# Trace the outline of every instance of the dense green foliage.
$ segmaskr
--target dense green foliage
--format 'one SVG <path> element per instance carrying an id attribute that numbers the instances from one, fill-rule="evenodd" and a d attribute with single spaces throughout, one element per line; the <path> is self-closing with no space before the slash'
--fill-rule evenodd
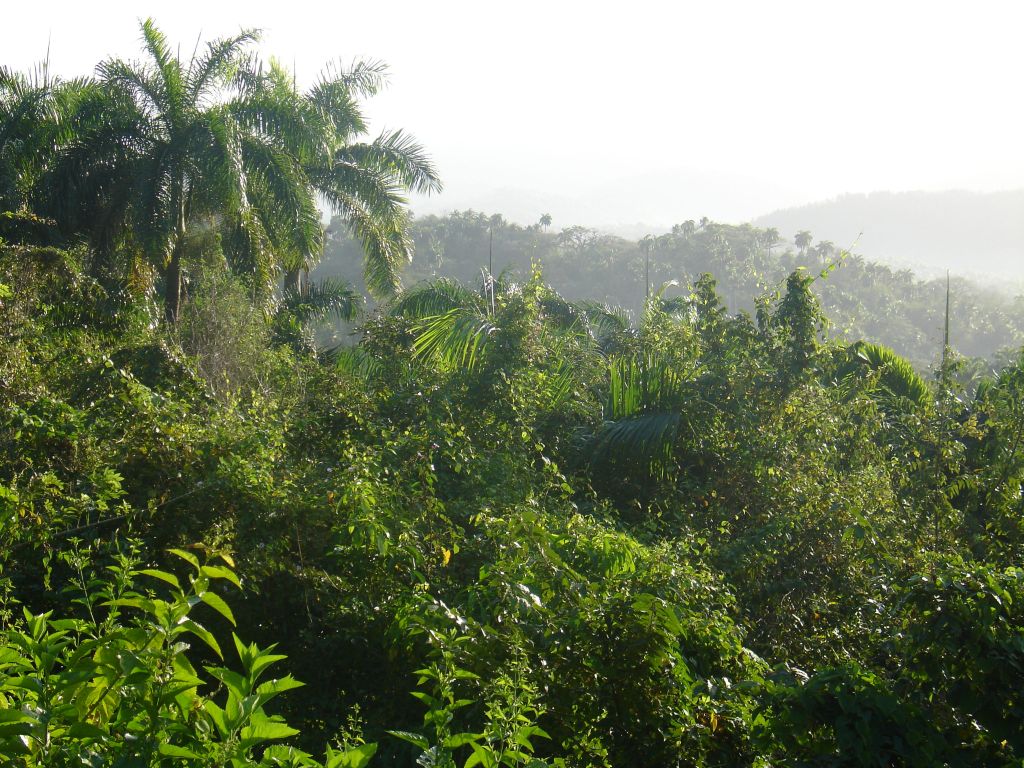
<path id="1" fill-rule="evenodd" d="M 587 232 L 564 230 L 550 246 L 580 254 L 510 276 L 422 281 L 362 314 L 360 294 L 342 283 L 292 280 L 293 263 L 266 261 L 280 289 L 262 294 L 220 228 L 238 211 L 225 202 L 201 249 L 188 251 L 183 297 L 132 276 L 141 254 L 165 270 L 167 253 L 142 246 L 127 212 L 108 251 L 69 219 L 43 216 L 50 169 L 74 143 L 71 132 L 0 147 L 4 212 L 0 272 L 0 761 L 23 766 L 487 766 L 1019 766 L 1024 760 L 1024 527 L 1024 356 L 966 392 L 952 354 L 931 377 L 882 345 L 832 337 L 818 300 L 850 268 L 790 271 L 760 290 L 756 269 L 730 284 L 727 308 L 710 274 L 671 290 L 657 288 L 670 266 L 656 254 L 722 238 L 721 269 L 746 269 L 732 239 L 763 237 L 756 229 L 687 226 L 651 247 L 653 288 L 634 318 L 596 301 L 570 301 L 548 284 L 598 270 Z M 359 344 L 323 350 L 313 341 L 317 321 L 359 318 Z M 0 85 L 4 121 L 26 85 Z M 57 120 L 76 103 L 43 87 Z M 538 229 L 495 228 L 533 243 L 551 242 Z M 174 81 L 182 66 L 165 59 L 161 77 Z M 55 158 L 41 158 L 37 147 L 52 140 Z"/>
<path id="2" fill-rule="evenodd" d="M 151 764 L 160 754 L 196 764 L 308 764 L 330 747 L 326 764 L 409 764 L 726 765 L 748 764 L 1007 765 L 1019 763 L 1024 642 L 1020 511 L 1024 404 L 1019 363 L 1010 366 L 968 400 L 950 389 L 951 375 L 929 383 L 885 348 L 827 343 L 809 278 L 795 272 L 782 295 L 760 299 L 755 317 L 726 314 L 709 277 L 680 299 L 653 296 L 636 328 L 589 305 L 568 304 L 534 275 L 525 285 L 495 280 L 483 294 L 446 282 L 421 287 L 365 319 L 361 345 L 319 356 L 250 306 L 251 296 L 219 272 L 210 273 L 174 327 L 154 324 L 146 301 L 116 305 L 68 252 L 8 244 L 0 256 L 0 410 L 5 644 L 2 729 L 10 759 L 57 766 L 66 754 L 91 754 L 96 764 Z M 279 650 L 304 691 L 268 700 L 292 682 L 260 682 L 257 646 L 224 644 L 233 624 L 238 636 Z M 219 587 L 237 572 L 242 591 Z M 262 747 L 286 736 L 294 747 Z M 215 566 L 218 551 L 235 567 Z"/>

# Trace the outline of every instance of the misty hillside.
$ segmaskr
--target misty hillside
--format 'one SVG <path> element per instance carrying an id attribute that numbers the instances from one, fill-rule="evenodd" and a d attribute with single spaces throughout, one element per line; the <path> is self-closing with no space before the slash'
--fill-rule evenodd
<path id="1" fill-rule="evenodd" d="M 503 215 L 469 211 L 413 219 L 410 232 L 415 245 L 412 261 L 404 268 L 403 283 L 409 287 L 441 277 L 453 278 L 471 286 L 480 285 L 482 271 L 490 264 L 494 275 L 506 273 L 519 282 L 528 280 L 533 262 L 542 265 L 544 281 L 569 300 L 595 300 L 629 311 L 635 319 L 641 314 L 645 295 L 645 247 L 649 247 L 649 274 L 652 291 L 666 284 L 666 298 L 686 293 L 704 272 L 713 275 L 728 311 L 756 312 L 755 299 L 779 291 L 792 271 L 800 268 L 815 277 L 811 289 L 832 321 L 830 336 L 853 341 L 859 339 L 885 343 L 925 372 L 933 368 L 941 354 L 946 278 L 923 279 L 907 269 L 893 269 L 857 253 L 843 256 L 839 244 L 810 236 L 793 241 L 781 238 L 792 234 L 748 225 L 728 225 L 707 220 L 682 222 L 666 234 L 638 241 L 574 225 L 559 229 L 540 222 L 526 227 L 507 220 Z M 966 357 L 995 361 L 1024 342 L 1024 328 L 1018 299 L 953 274 L 950 318 L 952 347 Z M 332 277 L 350 281 L 365 292 L 362 249 L 338 218 L 330 226 L 323 260 L 314 273 L 315 278 Z"/>
<path id="2" fill-rule="evenodd" d="M 799 230 L 808 230 L 820 239 L 832 240 L 839 247 L 849 248 L 855 245 L 857 251 L 883 263 L 912 267 L 923 276 L 933 276 L 947 269 L 991 283 L 1012 281 L 1016 290 L 1024 275 L 1024 189 L 982 193 L 962 191 L 849 194 L 830 200 L 773 212 L 754 220 L 756 226 L 777 228 L 783 237 L 790 238 Z"/>

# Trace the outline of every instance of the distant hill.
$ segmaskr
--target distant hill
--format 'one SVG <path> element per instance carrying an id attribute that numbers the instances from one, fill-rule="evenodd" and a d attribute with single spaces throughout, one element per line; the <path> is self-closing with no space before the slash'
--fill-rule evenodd
<path id="1" fill-rule="evenodd" d="M 1018 292 L 1024 284 L 1024 189 L 989 193 L 977 193 L 964 191 L 849 194 L 835 199 L 773 212 L 754 220 L 755 226 L 776 228 L 788 241 L 800 230 L 809 230 L 816 240 L 830 240 L 838 247 L 848 248 L 856 244 L 856 252 L 876 261 L 913 269 L 922 276 L 935 276 L 946 269 Z"/>

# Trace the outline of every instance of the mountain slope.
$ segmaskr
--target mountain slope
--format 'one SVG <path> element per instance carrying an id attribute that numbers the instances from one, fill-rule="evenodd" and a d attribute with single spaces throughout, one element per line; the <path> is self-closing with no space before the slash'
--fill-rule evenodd
<path id="1" fill-rule="evenodd" d="M 869 258 L 891 264 L 912 267 L 924 276 L 935 275 L 947 269 L 988 282 L 1024 282 L 1024 189 L 987 193 L 961 191 L 852 194 L 804 206 L 775 211 L 755 220 L 756 226 L 777 228 L 783 237 L 791 239 L 798 230 L 809 230 L 817 240 L 832 240 L 837 246 L 849 248 L 856 243 L 856 250 Z"/>

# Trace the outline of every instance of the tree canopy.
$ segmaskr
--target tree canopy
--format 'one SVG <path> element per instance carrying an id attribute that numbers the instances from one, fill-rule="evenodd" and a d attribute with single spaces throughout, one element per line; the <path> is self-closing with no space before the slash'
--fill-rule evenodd
<path id="1" fill-rule="evenodd" d="M 95 78 L 68 84 L 4 75 L 5 130 L 26 132 L 33 140 L 5 140 L 3 178 L 12 211 L 22 208 L 50 217 L 64 238 L 87 240 L 97 273 L 119 281 L 159 276 L 168 321 L 178 318 L 183 274 L 189 263 L 216 253 L 234 273 L 244 275 L 256 297 L 266 299 L 283 275 L 293 288 L 320 256 L 324 237 L 318 202 L 325 201 L 362 245 L 366 283 L 377 296 L 390 295 L 398 286 L 400 266 L 411 257 L 405 193 L 439 191 L 440 179 L 422 148 L 403 131 L 385 132 L 370 142 L 362 139 L 368 128 L 358 100 L 376 93 L 384 83 L 385 67 L 377 62 L 356 62 L 348 68 L 329 67 L 305 93 L 297 90 L 294 76 L 274 61 L 264 65 L 251 50 L 259 34 L 252 30 L 211 42 L 184 62 L 152 20 L 142 22 L 143 60 L 109 59 L 98 65 Z"/>

